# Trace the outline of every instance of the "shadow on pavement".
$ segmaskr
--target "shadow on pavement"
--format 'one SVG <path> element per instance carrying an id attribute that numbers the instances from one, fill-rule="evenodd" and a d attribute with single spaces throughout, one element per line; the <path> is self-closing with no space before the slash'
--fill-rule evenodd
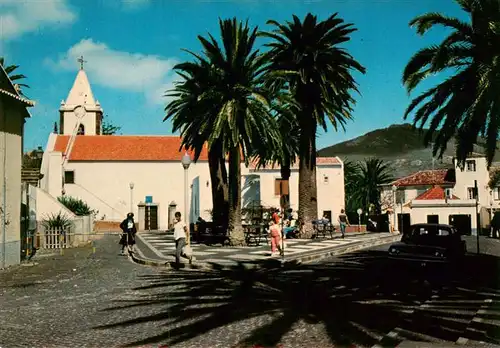
<path id="1" fill-rule="evenodd" d="M 170 272 L 161 275 L 142 277 L 151 284 L 134 290 L 155 289 L 155 296 L 146 300 L 122 301 L 104 311 L 145 306 L 156 306 L 165 310 L 153 316 L 140 317 L 95 328 L 100 329 L 132 326 L 139 323 L 154 322 L 158 324 L 158 335 L 138 342 L 130 342 L 130 346 L 158 343 L 175 344 L 200 336 L 212 330 L 247 319 L 272 314 L 273 320 L 257 328 L 250 327 L 239 335 L 244 338 L 236 346 L 276 346 L 287 332 L 299 321 L 314 324 L 323 324 L 333 345 L 340 346 L 360 345 L 369 346 L 376 344 L 394 347 L 404 340 L 431 342 L 436 341 L 454 341 L 462 337 L 496 344 L 500 343 L 500 332 L 486 320 L 472 331 L 467 329 L 485 301 L 490 300 L 490 311 L 499 305 L 498 272 L 499 259 L 492 256 L 469 256 L 458 270 L 442 269 L 411 269 L 388 262 L 384 251 L 363 251 L 340 257 L 330 264 L 304 265 L 286 270 L 247 270 L 240 268 L 224 271 L 210 271 Z M 500 320 L 500 307 L 498 312 L 488 313 L 488 321 Z M 398 336 L 387 334 L 398 327 Z"/>

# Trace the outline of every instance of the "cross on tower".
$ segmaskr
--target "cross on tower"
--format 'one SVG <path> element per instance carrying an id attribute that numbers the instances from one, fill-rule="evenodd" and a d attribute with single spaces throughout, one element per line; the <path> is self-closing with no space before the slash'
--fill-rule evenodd
<path id="1" fill-rule="evenodd" d="M 80 68 L 82 71 L 84 67 L 84 63 L 88 62 L 84 60 L 83 56 L 80 56 L 77 60 L 80 64 Z"/>

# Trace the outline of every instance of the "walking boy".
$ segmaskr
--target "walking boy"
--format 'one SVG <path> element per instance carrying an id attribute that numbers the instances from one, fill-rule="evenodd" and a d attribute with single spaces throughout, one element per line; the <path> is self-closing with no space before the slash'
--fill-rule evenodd
<path id="1" fill-rule="evenodd" d="M 176 261 L 176 267 L 180 267 L 180 259 L 183 249 L 186 245 L 186 241 L 189 232 L 186 224 L 182 221 L 180 212 L 175 212 L 175 218 L 176 222 L 174 224 L 174 236 L 176 248 L 176 255 L 175 253 Z"/>

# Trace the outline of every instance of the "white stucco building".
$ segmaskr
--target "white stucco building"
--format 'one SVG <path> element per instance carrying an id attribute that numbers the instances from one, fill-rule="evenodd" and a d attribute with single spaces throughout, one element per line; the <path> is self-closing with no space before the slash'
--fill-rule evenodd
<path id="1" fill-rule="evenodd" d="M 63 194 L 80 198 L 98 211 L 97 220 L 121 221 L 130 210 L 136 215 L 140 229 L 167 229 L 170 214 L 175 210 L 184 212 L 184 170 L 181 164 L 183 152 L 179 151 L 181 142 L 180 136 L 163 136 L 101 135 L 101 123 L 103 111 L 99 103 L 94 97 L 85 71 L 80 69 L 66 100 L 61 103 L 59 134 L 50 134 L 43 156 L 41 172 L 44 176 L 40 183 L 41 189 L 55 198 Z M 343 163 L 338 157 L 327 158 L 318 158 L 317 176 L 318 184 L 318 215 L 330 212 L 334 220 L 345 205 Z M 279 196 L 276 190 L 276 180 L 280 178 L 280 168 L 257 169 L 252 166 L 246 167 L 242 162 L 242 195 L 243 207 L 254 204 L 279 207 Z M 209 220 L 212 206 L 210 180 L 207 152 L 203 151 L 197 163 L 192 163 L 188 170 L 189 195 L 188 199 L 190 223 L 196 221 L 199 216 Z M 293 168 L 290 180 L 290 202 L 293 209 L 298 208 L 298 168 Z"/>
<path id="2" fill-rule="evenodd" d="M 25 119 L 30 117 L 27 107 L 35 106 L 33 102 L 22 97 L 9 78 L 1 64 L 0 66 L 0 179 L 0 237 L 0 267 L 4 267 L 19 263 L 21 254 L 21 173 L 23 150 L 23 136 Z"/>
<path id="3" fill-rule="evenodd" d="M 454 160 L 455 168 L 420 171 L 406 177 L 401 178 L 389 184 L 382 186 L 381 199 L 386 208 L 395 210 L 396 214 L 394 218 L 399 229 L 406 227 L 410 224 L 432 222 L 457 225 L 464 233 L 476 234 L 477 228 L 476 199 L 474 186 L 477 185 L 477 210 L 479 217 L 480 227 L 486 228 L 490 221 L 490 215 L 500 208 L 500 196 L 498 187 L 489 188 L 491 171 L 488 171 L 486 159 L 483 155 L 473 154 L 467 159 L 463 169 L 459 168 Z"/>

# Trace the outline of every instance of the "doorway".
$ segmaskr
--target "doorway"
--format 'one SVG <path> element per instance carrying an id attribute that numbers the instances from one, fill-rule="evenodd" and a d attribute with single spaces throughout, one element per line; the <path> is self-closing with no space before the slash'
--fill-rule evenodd
<path id="1" fill-rule="evenodd" d="M 145 230 L 158 230 L 158 206 L 156 205 L 146 205 L 145 210 Z"/>
<path id="2" fill-rule="evenodd" d="M 460 235 L 471 235 L 472 229 L 472 224 L 471 215 L 467 214 L 458 214 L 456 215 L 450 215 L 449 218 L 449 224 L 456 228 Z"/>
<path id="3" fill-rule="evenodd" d="M 399 213 L 397 218 L 398 220 L 398 230 L 400 233 L 404 233 L 404 231 L 409 231 L 411 224 L 410 214 L 409 213 L 405 213 L 401 214 Z"/>
<path id="4" fill-rule="evenodd" d="M 438 224 L 439 222 L 439 216 L 437 215 L 427 215 L 427 223 L 433 223 Z"/>

